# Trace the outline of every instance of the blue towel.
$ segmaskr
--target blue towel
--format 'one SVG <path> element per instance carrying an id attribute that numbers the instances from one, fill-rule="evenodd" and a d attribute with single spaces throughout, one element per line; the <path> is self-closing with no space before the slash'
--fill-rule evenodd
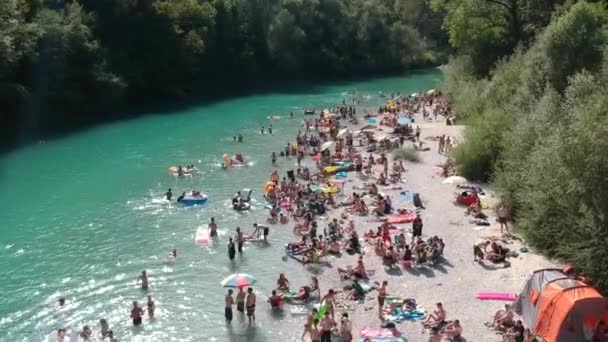
<path id="1" fill-rule="evenodd" d="M 405 117 L 401 117 L 397 119 L 397 123 L 400 125 L 406 125 L 411 123 L 413 121 L 409 118 Z"/>
<path id="2" fill-rule="evenodd" d="M 368 118 L 368 123 L 373 124 L 375 124 L 377 122 L 376 118 Z"/>
<path id="3" fill-rule="evenodd" d="M 411 202 L 412 200 L 413 202 L 413 193 L 409 191 L 404 191 L 400 193 L 401 198 L 405 201 Z"/>
<path id="4" fill-rule="evenodd" d="M 347 178 L 347 176 L 346 172 L 342 171 L 340 172 L 338 172 L 335 177 L 339 179 L 342 178 Z"/>

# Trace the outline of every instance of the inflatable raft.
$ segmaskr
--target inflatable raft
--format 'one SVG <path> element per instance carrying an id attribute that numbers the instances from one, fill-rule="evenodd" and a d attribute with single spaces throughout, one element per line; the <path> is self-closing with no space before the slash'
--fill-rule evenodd
<path id="1" fill-rule="evenodd" d="M 199 174 L 199 170 L 196 168 L 189 169 L 182 167 L 182 172 L 181 176 L 177 169 L 180 169 L 176 166 L 170 166 L 168 170 L 169 174 L 170 174 L 176 177 L 188 177 L 190 176 Z"/>
<path id="2" fill-rule="evenodd" d="M 249 210 L 250 206 L 251 194 L 253 190 L 248 188 L 246 188 L 237 192 L 234 196 L 232 200 L 233 209 L 239 211 Z"/>
<path id="3" fill-rule="evenodd" d="M 186 206 L 190 206 L 199 205 L 203 204 L 207 202 L 208 198 L 206 194 L 201 194 L 201 196 L 194 197 L 189 195 L 177 201 L 180 203 Z"/>
<path id="4" fill-rule="evenodd" d="M 199 227 L 197 230 L 195 237 L 195 244 L 198 246 L 207 246 L 209 245 L 211 241 L 209 232 L 208 228 L 204 227 Z"/>

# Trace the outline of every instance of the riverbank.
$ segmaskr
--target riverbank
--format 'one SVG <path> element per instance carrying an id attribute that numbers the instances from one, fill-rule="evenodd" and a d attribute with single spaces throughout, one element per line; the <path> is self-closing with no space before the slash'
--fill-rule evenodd
<path id="1" fill-rule="evenodd" d="M 386 187 L 379 187 L 379 191 L 390 197 L 395 208 L 415 209 L 410 201 L 405 201 L 400 195 L 401 191 L 420 193 L 425 209 L 420 212 L 424 223 L 423 239 L 437 235 L 445 241 L 444 260 L 434 267 L 390 270 L 383 266 L 381 257 L 375 255 L 373 246 L 365 245 L 364 265 L 373 273 L 370 280 L 378 282 L 388 281 L 388 295 L 404 298 L 415 298 L 418 304 L 428 311 L 433 311 L 436 302 L 442 302 L 447 311 L 449 320 L 459 319 L 464 329 L 464 336 L 469 341 L 501 341 L 502 337 L 484 325 L 504 303 L 497 301 L 482 301 L 475 298 L 477 292 L 519 292 L 529 271 L 556 266 L 542 256 L 531 252 L 521 253 L 520 248 L 524 246 L 520 240 L 504 239 L 492 209 L 483 211 L 490 216 L 491 226 L 477 226 L 469 222 L 469 217 L 464 214 L 466 208 L 453 203 L 457 186 L 442 183 L 444 178 L 439 175 L 436 166 L 445 163 L 447 157 L 437 152 L 438 142 L 425 139 L 445 134 L 461 142 L 464 126 L 447 126 L 441 115 L 438 122 L 424 120 L 418 112 L 415 125 L 421 127 L 421 139 L 430 151 L 418 152 L 420 159 L 418 163 L 404 162 L 407 171 L 404 175 L 405 182 L 399 185 L 402 190 L 392 190 L 393 185 Z M 379 326 L 383 323 L 378 316 L 377 291 L 372 291 L 362 303 L 341 299 L 338 312 L 348 312 L 354 324 L 355 336 L 364 327 Z M 520 254 L 515 258 L 509 258 L 510 267 L 503 268 L 502 264 L 480 263 L 473 261 L 473 245 L 484 239 L 503 239 L 505 247 Z M 344 254 L 340 258 L 328 257 L 332 267 L 324 270 L 319 277 L 323 293 L 329 288 L 340 289 L 351 282 L 340 279 L 337 269 L 356 265 L 357 255 L 351 256 Z M 327 223 L 333 218 L 345 221 L 354 220 L 356 229 L 360 237 L 381 225 L 370 216 L 349 216 L 347 220 L 342 217 L 343 209 L 331 210 Z M 423 331 L 420 322 L 400 322 L 397 327 L 409 341 L 422 341 L 428 339 L 428 332 Z M 351 172 L 348 176 L 344 192 L 348 195 L 364 186 L 364 182 Z M 485 201 L 494 209 L 498 199 L 491 190 L 486 189 Z M 411 238 L 411 223 L 397 226 L 405 229 L 408 242 Z M 379 127 L 373 131 L 387 133 L 393 129 L 387 127 Z M 382 165 L 373 167 L 374 176 L 382 172 Z M 355 126 L 349 125 L 349 129 L 355 131 L 368 123 Z M 389 153 L 389 166 L 394 162 Z"/>

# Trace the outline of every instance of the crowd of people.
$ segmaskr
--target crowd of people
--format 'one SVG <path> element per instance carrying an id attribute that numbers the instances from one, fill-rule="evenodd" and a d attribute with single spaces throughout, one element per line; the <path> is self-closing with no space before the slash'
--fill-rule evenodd
<path id="1" fill-rule="evenodd" d="M 365 258 L 378 257 L 387 269 L 433 267 L 441 262 L 446 244 L 441 237 L 423 235 L 423 206 L 418 193 L 413 202 L 417 209 L 399 208 L 382 189 L 401 190 L 402 178 L 407 171 L 403 161 L 390 161 L 388 155 L 391 150 L 401 147 L 409 140 L 417 150 L 426 151 L 421 138 L 421 128 L 415 124 L 415 113 L 423 113 L 423 120 L 437 120 L 438 115 L 444 116 L 448 124 L 454 124 L 450 109 L 439 92 L 419 97 L 396 97 L 373 113 L 365 112 L 364 119 L 380 118 L 379 123 L 394 129 L 390 136 L 360 128 L 355 130 L 345 129 L 340 120 L 345 120 L 352 125 L 359 125 L 355 106 L 344 104 L 320 113 L 318 117 L 305 119 L 292 144 L 288 142 L 280 152 L 272 152 L 270 157 L 272 165 L 276 165 L 279 157 L 296 157 L 298 172 L 288 171 L 286 177 L 281 177 L 278 169 L 273 171 L 264 187 L 264 196 L 269 204 L 269 216 L 264 224 L 253 223 L 253 232 L 248 234 L 237 226 L 233 237 L 228 237 L 227 256 L 234 263 L 237 253 L 241 254 L 245 243 L 267 240 L 272 225 L 293 223 L 294 240 L 285 245 L 286 256 L 303 264 L 306 269 L 313 271 L 316 266 L 325 263 L 326 256 L 357 255 L 355 265 L 335 268 L 340 277 L 347 285 L 342 289 L 329 288 L 322 293 L 319 280 L 313 273 L 309 284 L 293 287 L 284 273 L 279 273 L 275 288 L 269 292 L 267 302 L 270 310 L 284 310 L 285 305 L 318 303 L 307 315 L 302 338 L 308 337 L 313 341 L 332 341 L 332 335 L 338 335 L 344 341 L 353 341 L 353 323 L 347 312 L 340 312 L 340 302 L 363 299 L 371 291 L 377 291 L 379 323 L 388 328 L 395 328 L 389 317 L 397 312 L 416 312 L 416 302 L 410 298 L 389 302 L 388 284 L 386 280 L 369 285 L 370 271 L 366 269 Z M 455 342 L 462 341 L 463 327 L 458 319 L 449 319 L 443 303 L 436 303 L 436 308 L 422 318 L 422 326 L 429 331 L 429 342 L 439 342 L 445 338 Z M 251 285 L 227 290 L 225 297 L 225 319 L 227 324 L 233 324 L 233 306 L 250 325 L 255 324 L 257 297 Z M 519 339 L 527 334 L 520 321 L 513 321 L 511 309 L 507 306 L 487 325 L 504 332 L 505 341 L 532 341 Z M 485 241 L 474 246 L 474 260 L 503 261 L 509 251 L 495 241 Z M 141 326 L 144 315 L 154 320 L 155 302 L 149 295 L 145 309 L 133 301 L 131 317 L 134 326 Z M 375 229 L 369 229 L 360 236 L 354 220 L 355 216 L 368 216 L 372 222 L 377 222 Z M 364 186 L 346 194 L 345 187 L 349 171 L 362 180 Z M 449 136 L 439 136 L 438 153 L 448 153 L 453 143 Z M 118 341 L 104 319 L 100 323 L 103 337 L 109 337 L 111 342 Z M 145 292 L 149 287 L 149 276 L 144 270 L 137 280 Z M 209 224 L 209 236 L 214 239 L 218 237 L 218 225 L 212 217 Z M 506 226 L 507 213 L 505 208 L 499 215 L 501 227 Z M 272 125 L 260 128 L 260 133 L 272 134 Z M 91 331 L 86 326 L 78 333 L 85 337 Z M 375 252 L 375 256 L 365 254 L 366 245 Z M 468 211 L 481 210 L 479 201 Z M 312 166 L 301 164 L 308 158 L 314 162 Z M 243 136 L 234 136 L 234 141 L 243 142 Z M 171 201 L 172 195 L 170 188 L 165 197 Z M 175 248 L 171 254 L 174 261 L 178 256 Z M 56 336 L 60 336 L 66 332 L 59 330 Z M 407 226 L 412 236 L 407 236 Z"/>
<path id="2" fill-rule="evenodd" d="M 345 104 L 322 112 L 318 118 L 304 120 L 303 129 L 297 133 L 295 143 L 287 143 L 279 153 L 271 152 L 271 163 L 276 166 L 278 157 L 297 157 L 298 172 L 288 172 L 286 177 L 281 177 L 277 169 L 272 172 L 266 185 L 264 196 L 271 206 L 267 224 L 287 223 L 290 219 L 294 221 L 293 234 L 299 238 L 286 244 L 285 249 L 288 256 L 313 269 L 315 264 L 322 264 L 327 255 L 359 254 L 356 265 L 336 268 L 342 279 L 351 283 L 342 290 L 330 289 L 322 296 L 318 279 L 314 276 L 310 285 L 302 286 L 292 293 L 289 282 L 284 274 L 279 275 L 276 288 L 268 296 L 268 302 L 273 310 L 282 309 L 284 305 L 311 301 L 321 303 L 325 313 L 319 315 L 319 309 L 313 309 L 308 316 L 302 337 L 308 335 L 312 341 L 331 341 L 332 331 L 346 341 L 352 341 L 352 323 L 347 313 L 343 312 L 338 325 L 338 292 L 344 292 L 343 299 L 361 299 L 369 291 L 361 287 L 370 278 L 364 263 L 363 250 L 366 244 L 372 247 L 387 268 L 400 267 L 408 268 L 432 266 L 441 261 L 445 245 L 444 240 L 435 235 L 424 239 L 422 232 L 422 213 L 415 214 L 409 208 L 395 208 L 390 196 L 380 192 L 379 187 L 398 189 L 403 180 L 401 175 L 407 171 L 402 161 L 389 162 L 387 155 L 392 149 L 400 147 L 408 140 L 421 146 L 420 128 L 412 124 L 413 114 L 426 108 L 424 103 L 442 102 L 437 95 L 419 99 L 409 97 L 392 102 L 390 107 L 381 107 L 375 114 L 365 113 L 365 119 L 383 115 L 381 123 L 394 127 L 394 137 L 378 136 L 370 131 L 341 129 L 340 120 L 347 120 L 351 124 L 356 122 L 356 109 Z M 430 328 L 430 341 L 438 341 L 445 336 L 456 342 L 463 332 L 459 320 L 447 321 L 445 311 L 439 302 L 437 311 L 427 316 L 423 326 Z M 370 230 L 361 238 L 350 215 L 375 217 L 379 225 L 376 231 Z M 386 323 L 387 281 L 372 286 L 378 293 L 378 316 Z M 352 172 L 365 181 L 364 186 L 348 195 L 343 192 L 347 172 Z M 411 216 L 411 238 L 406 238 L 404 228 L 388 221 L 394 215 Z M 226 322 L 231 322 L 232 290 L 228 290 Z M 240 246 L 249 239 L 238 228 L 234 240 Z M 234 243 L 231 238 L 228 248 L 229 259 L 234 258 Z M 302 166 L 302 161 L 309 156 L 314 162 L 314 167 Z M 399 123 L 402 117 L 409 120 L 405 127 Z M 435 114 L 439 114 L 443 110 L 434 105 Z M 323 223 L 327 216 L 334 216 L 327 223 Z"/>

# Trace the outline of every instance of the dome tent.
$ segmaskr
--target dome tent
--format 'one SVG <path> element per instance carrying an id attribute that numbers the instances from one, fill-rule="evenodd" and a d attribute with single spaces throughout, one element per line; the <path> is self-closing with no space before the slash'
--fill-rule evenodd
<path id="1" fill-rule="evenodd" d="M 561 269 L 544 269 L 533 272 L 527 280 L 517 300 L 513 305 L 514 311 L 521 316 L 524 322 L 534 334 L 548 342 L 579 342 L 592 341 L 597 326 L 600 321 L 608 322 L 608 301 L 592 286 L 566 274 Z"/>

